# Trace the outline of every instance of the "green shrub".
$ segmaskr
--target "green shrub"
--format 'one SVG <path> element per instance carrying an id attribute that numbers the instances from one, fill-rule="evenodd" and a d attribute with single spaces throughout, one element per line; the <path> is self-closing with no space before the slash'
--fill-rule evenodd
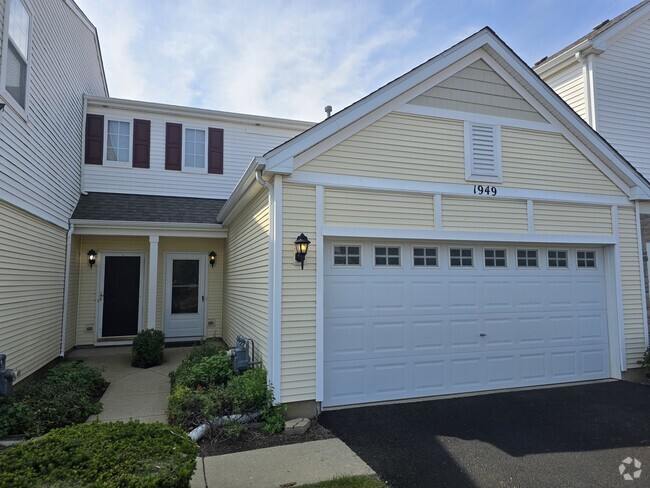
<path id="1" fill-rule="evenodd" d="M 165 337 L 162 331 L 151 329 L 147 329 L 140 332 L 133 341 L 132 352 L 132 360 L 131 365 L 135 367 L 146 368 L 162 364 L 163 360 L 164 343 Z"/>
<path id="2" fill-rule="evenodd" d="M 42 435 L 54 428 L 85 422 L 88 417 L 101 411 L 101 405 L 98 400 L 107 385 L 99 369 L 87 367 L 80 362 L 67 362 L 58 365 L 48 372 L 45 377 L 19 390 L 11 400 L 0 407 L 0 436 L 8 434 L 24 434 L 30 437 Z"/>
<path id="3" fill-rule="evenodd" d="M 224 351 L 216 355 L 199 358 L 194 362 L 180 368 L 174 376 L 174 384 L 180 386 L 186 386 L 192 388 L 206 388 L 226 384 L 233 375 L 230 359 L 226 355 Z"/>
<path id="4" fill-rule="evenodd" d="M 254 410 L 261 409 L 272 403 L 273 399 L 273 395 L 272 391 L 267 384 L 267 374 L 265 368 L 256 368 L 245 371 L 241 374 L 234 377 L 226 386 L 226 394 L 232 405 L 232 413 L 237 414 L 246 413 Z"/>
<path id="5" fill-rule="evenodd" d="M 286 417 L 286 405 L 277 405 L 275 406 L 267 407 L 262 412 L 262 419 L 264 423 L 261 428 L 262 432 L 268 435 L 273 435 L 278 434 L 284 430 Z"/>
<path id="6" fill-rule="evenodd" d="M 44 436 L 15 446 L 0 453 L 0 488 L 9 487 L 16 488 L 40 486 L 82 486 L 100 488 L 119 487 L 166 488 L 187 487 L 196 466 L 197 445 L 182 431 L 161 423 L 143 424 L 133 421 L 125 422 L 83 424 L 55 430 Z"/>
<path id="7" fill-rule="evenodd" d="M 177 386 L 172 391 L 169 397 L 168 404 L 168 411 L 169 421 L 172 425 L 176 425 L 188 431 L 204 423 L 212 421 L 217 417 L 223 415 L 223 412 L 230 410 L 224 387 L 216 387 L 205 390 L 197 390 L 184 386 Z"/>
<path id="8" fill-rule="evenodd" d="M 198 345 L 193 347 L 189 354 L 183 359 L 176 371 L 170 372 L 169 375 L 172 386 L 176 383 L 177 378 L 188 374 L 187 371 L 206 358 L 217 356 L 225 355 L 226 348 L 221 344 L 210 341 L 204 341 Z"/>

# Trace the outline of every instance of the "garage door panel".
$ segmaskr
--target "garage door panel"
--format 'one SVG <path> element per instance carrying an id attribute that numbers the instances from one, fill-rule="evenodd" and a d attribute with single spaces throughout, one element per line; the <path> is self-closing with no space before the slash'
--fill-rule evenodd
<path id="1" fill-rule="evenodd" d="M 568 269 L 546 269 L 546 251 L 539 246 L 539 268 L 517 268 L 515 259 L 508 259 L 508 269 L 482 269 L 482 251 L 469 244 L 457 247 L 474 247 L 474 269 L 449 268 L 448 247 L 437 243 L 439 261 L 429 268 L 412 268 L 411 243 L 402 243 L 401 267 L 389 269 L 367 266 L 336 269 L 331 266 L 325 271 L 324 348 L 324 406 L 340 405 L 584 380 L 609 377 L 609 357 L 604 269 L 577 269 L 574 259 Z M 363 244 L 364 263 L 371 262 L 373 244 Z M 516 248 L 510 247 L 507 254 L 514 257 Z M 598 251 L 597 263 L 602 263 L 602 252 Z"/>

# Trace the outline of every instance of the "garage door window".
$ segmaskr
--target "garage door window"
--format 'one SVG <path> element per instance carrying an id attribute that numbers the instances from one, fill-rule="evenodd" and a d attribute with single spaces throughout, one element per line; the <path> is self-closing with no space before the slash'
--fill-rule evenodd
<path id="1" fill-rule="evenodd" d="M 488 268 L 503 268 L 507 267 L 506 256 L 506 249 L 484 249 L 485 267 Z"/>
<path id="2" fill-rule="evenodd" d="M 334 266 L 360 266 L 360 246 L 356 245 L 350 246 L 352 245 L 334 245 Z"/>
<path id="3" fill-rule="evenodd" d="M 374 248 L 375 256 L 375 266 L 401 266 L 400 247 L 389 247 L 377 246 Z"/>
<path id="4" fill-rule="evenodd" d="M 517 266 L 522 268 L 525 267 L 538 267 L 538 250 L 522 249 L 517 249 Z"/>
<path id="5" fill-rule="evenodd" d="M 473 267 L 473 249 L 469 248 L 450 248 L 450 267 Z"/>
<path id="6" fill-rule="evenodd" d="M 577 250 L 577 264 L 578 268 L 596 268 L 596 262 L 595 251 L 591 251 Z"/>
<path id="7" fill-rule="evenodd" d="M 413 247 L 413 267 L 438 267 L 438 249 L 434 247 Z"/>
<path id="8" fill-rule="evenodd" d="M 564 250 L 548 250 L 548 268 L 568 268 L 568 251 Z"/>

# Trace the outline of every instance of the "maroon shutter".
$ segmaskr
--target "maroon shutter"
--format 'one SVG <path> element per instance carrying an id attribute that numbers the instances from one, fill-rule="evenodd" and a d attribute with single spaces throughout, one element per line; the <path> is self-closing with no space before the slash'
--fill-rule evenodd
<path id="1" fill-rule="evenodd" d="M 85 164 L 90 164 L 101 165 L 103 160 L 103 149 L 104 127 L 104 116 L 102 115 L 86 114 L 86 120 L 85 143 Z"/>
<path id="2" fill-rule="evenodd" d="M 151 124 L 149 120 L 134 119 L 133 144 L 133 167 L 140 168 L 150 168 L 150 128 Z"/>
<path id="3" fill-rule="evenodd" d="M 208 172 L 214 174 L 223 174 L 223 129 L 215 128 L 209 128 L 208 158 Z"/>
<path id="4" fill-rule="evenodd" d="M 182 125 L 175 123 L 166 123 L 166 138 L 165 161 L 165 169 L 179 171 L 181 170 L 182 138 Z"/>

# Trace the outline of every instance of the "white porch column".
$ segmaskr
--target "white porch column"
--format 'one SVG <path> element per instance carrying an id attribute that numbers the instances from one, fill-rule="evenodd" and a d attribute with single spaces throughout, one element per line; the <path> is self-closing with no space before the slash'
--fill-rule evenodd
<path id="1" fill-rule="evenodd" d="M 147 328 L 150 329 L 154 329 L 156 324 L 157 287 L 158 263 L 158 252 L 159 236 L 153 235 L 149 237 L 148 287 Z"/>

